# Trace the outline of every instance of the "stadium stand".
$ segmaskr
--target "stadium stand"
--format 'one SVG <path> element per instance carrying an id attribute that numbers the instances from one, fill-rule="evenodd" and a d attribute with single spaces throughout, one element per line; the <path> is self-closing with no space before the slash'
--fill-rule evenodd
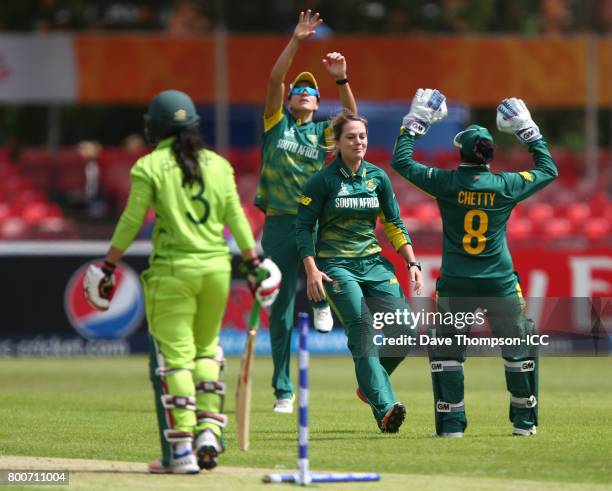
<path id="1" fill-rule="evenodd" d="M 49 200 L 48 195 L 67 203 L 85 200 L 86 174 L 87 161 L 75 147 L 66 147 L 53 152 L 43 148 L 23 148 L 18 164 L 10 164 L 5 150 L 0 155 L 0 238 L 5 239 L 78 237 L 78 227 L 74 220 L 66 217 L 61 207 Z M 602 179 L 592 188 L 581 174 L 583 155 L 567 149 L 555 149 L 553 153 L 561 170 L 558 183 L 517 208 L 508 224 L 508 238 L 514 246 L 529 246 L 539 242 L 552 246 L 585 245 L 612 246 L 612 201 L 606 187 L 607 178 Z M 402 216 L 415 240 L 424 240 L 441 232 L 441 220 L 435 202 L 407 183 L 390 168 L 391 151 L 385 148 L 368 149 L 368 159 L 384 168 L 391 178 L 401 209 Z M 96 164 L 99 168 L 99 197 L 106 203 L 109 216 L 115 216 L 120 213 L 127 199 L 130 184 L 129 172 L 132 165 L 146 150 L 134 154 L 123 147 L 103 147 L 97 156 Z M 263 224 L 263 214 L 252 205 L 260 166 L 260 151 L 257 147 L 231 149 L 228 156 L 236 171 L 238 188 L 248 218 L 258 236 Z M 498 152 L 494 170 L 515 171 L 531 167 L 530 157 L 522 147 Z M 447 168 L 456 166 L 456 153 L 446 150 L 432 152 L 416 151 L 417 160 Z M 601 149 L 598 157 L 604 178 L 606 164 L 612 157 L 611 152 Z M 146 230 L 150 230 L 155 215 L 148 214 Z"/>

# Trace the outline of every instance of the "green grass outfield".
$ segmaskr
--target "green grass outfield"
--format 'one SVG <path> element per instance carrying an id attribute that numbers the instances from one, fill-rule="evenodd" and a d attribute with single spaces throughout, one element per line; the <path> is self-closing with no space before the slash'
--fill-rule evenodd
<path id="1" fill-rule="evenodd" d="M 541 370 L 540 423 L 537 436 L 530 438 L 511 437 L 502 359 L 473 357 L 466 364 L 466 403 L 470 425 L 464 440 L 433 440 L 433 408 L 428 365 L 425 358 L 408 358 L 392 377 L 397 394 L 408 408 L 408 418 L 398 435 L 380 435 L 368 407 L 356 398 L 353 367 L 349 357 L 311 358 L 310 456 L 312 470 L 382 472 L 382 482 L 375 484 L 318 485 L 326 489 L 612 489 L 612 358 L 543 358 Z M 143 356 L 124 359 L 0 359 L 0 469 L 21 462 L 9 456 L 55 457 L 144 463 L 158 455 L 158 438 L 146 360 Z M 259 483 L 264 470 L 294 470 L 296 463 L 296 415 L 277 415 L 270 412 L 273 400 L 270 387 L 271 359 L 256 358 L 250 452 L 237 451 L 233 399 L 239 359 L 228 359 L 226 410 L 231 420 L 226 432 L 227 451 L 222 457 L 219 472 L 194 476 L 147 476 L 143 465 L 126 465 L 114 473 L 112 466 L 102 464 L 94 470 L 67 465 L 73 471 L 69 490 L 122 489 L 252 489 L 273 487 Z M 28 460 L 30 468 L 42 467 L 44 461 Z"/>

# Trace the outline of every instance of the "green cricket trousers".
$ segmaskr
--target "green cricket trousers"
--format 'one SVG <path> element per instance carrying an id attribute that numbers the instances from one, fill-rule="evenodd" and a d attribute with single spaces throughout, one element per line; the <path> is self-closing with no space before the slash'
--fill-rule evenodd
<path id="1" fill-rule="evenodd" d="M 373 311 L 393 311 L 397 309 L 409 309 L 408 304 L 396 277 L 393 265 L 381 255 L 378 254 L 364 258 L 341 258 L 317 259 L 318 268 L 334 281 L 324 283 L 328 300 L 345 329 L 349 348 L 353 358 L 358 387 L 369 402 L 376 420 L 380 422 L 384 416 L 397 400 L 389 378 L 391 374 L 404 358 L 405 353 L 381 357 L 373 344 L 373 337 L 378 333 L 373 326 Z"/>
<path id="2" fill-rule="evenodd" d="M 223 401 L 225 390 L 223 375 L 224 356 L 219 344 L 219 334 L 231 283 L 231 265 L 228 256 L 211 259 L 205 268 L 190 269 L 167 266 L 153 266 L 142 273 L 141 277 L 144 288 L 146 312 L 151 342 L 150 357 L 150 377 L 153 384 L 164 464 L 170 464 L 170 444 L 183 440 L 209 427 L 217 436 L 222 437 L 222 430 L 228 419 L 223 413 Z"/>
<path id="3" fill-rule="evenodd" d="M 439 278 L 436 284 L 437 308 L 440 313 L 462 314 L 480 309 L 485 315 L 494 337 L 500 340 L 526 340 L 526 336 L 536 333 L 533 322 L 525 317 L 525 307 L 518 276 L 514 274 L 509 277 L 485 279 L 446 277 Z M 442 325 L 436 326 L 434 335 L 438 337 L 449 337 L 453 340 L 450 346 L 436 346 L 429 349 L 429 354 L 433 389 L 436 433 L 462 433 L 467 426 L 464 398 L 464 378 L 463 367 L 466 357 L 466 345 L 459 342 L 459 335 L 469 335 L 470 326 Z M 509 419 L 515 428 L 528 429 L 537 424 L 538 368 L 538 358 L 537 349 L 523 342 L 519 344 L 502 346 L 501 353 L 503 358 L 507 390 L 510 394 Z"/>
<path id="4" fill-rule="evenodd" d="M 297 215 L 272 215 L 266 217 L 262 238 L 262 246 L 265 256 L 271 258 L 282 272 L 282 279 L 280 291 L 270 310 L 270 328 L 271 348 L 274 368 L 272 379 L 272 384 L 276 398 L 289 398 L 294 392 L 290 371 L 291 338 L 294 325 L 295 305 L 300 257 L 297 249 L 295 224 Z M 311 306 L 322 307 L 326 306 L 327 302 L 312 303 Z"/>

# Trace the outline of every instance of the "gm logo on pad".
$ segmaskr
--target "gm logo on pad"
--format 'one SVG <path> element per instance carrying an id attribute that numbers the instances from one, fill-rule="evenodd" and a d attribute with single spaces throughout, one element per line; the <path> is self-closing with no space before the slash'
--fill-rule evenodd
<path id="1" fill-rule="evenodd" d="M 535 362 L 533 361 L 525 361 L 527 362 L 523 362 L 521 366 L 521 371 L 525 372 L 528 371 L 534 371 L 535 369 Z"/>
<path id="2" fill-rule="evenodd" d="M 64 298 L 65 312 L 73 328 L 83 337 L 92 340 L 116 340 L 126 338 L 134 332 L 142 322 L 144 315 L 144 300 L 139 278 L 136 272 L 126 264 L 118 263 L 115 274 L 117 284 L 115 293 L 109 309 L 103 312 L 97 310 L 90 306 L 85 298 L 83 290 L 83 279 L 89 264 L 99 264 L 101 261 L 92 261 L 83 265 L 71 276 L 66 287 Z"/>
<path id="3" fill-rule="evenodd" d="M 439 401 L 436 404 L 436 408 L 437 412 L 451 412 L 451 407 L 450 403 Z"/>

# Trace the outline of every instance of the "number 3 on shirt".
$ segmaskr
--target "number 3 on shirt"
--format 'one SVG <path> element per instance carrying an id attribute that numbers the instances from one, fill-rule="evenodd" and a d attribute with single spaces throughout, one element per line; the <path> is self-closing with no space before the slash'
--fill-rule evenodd
<path id="1" fill-rule="evenodd" d="M 466 233 L 463 237 L 462 242 L 464 249 L 470 254 L 474 255 L 479 254 L 484 250 L 487 241 L 485 234 L 488 228 L 488 216 L 485 211 L 477 209 L 472 209 L 467 212 L 464 219 L 464 229 Z M 477 223 L 477 227 L 475 227 L 475 217 L 478 217 Z"/>
<path id="2" fill-rule="evenodd" d="M 193 223 L 197 225 L 201 225 L 205 223 L 209 217 L 210 211 L 210 206 L 208 201 L 203 196 L 205 189 L 204 183 L 201 179 L 195 182 L 199 185 L 199 191 L 194 195 L 190 197 L 191 201 L 196 201 L 201 203 L 203 208 L 203 212 L 202 216 L 198 218 L 194 218 L 191 212 L 187 211 L 186 214 L 187 218 Z"/>

